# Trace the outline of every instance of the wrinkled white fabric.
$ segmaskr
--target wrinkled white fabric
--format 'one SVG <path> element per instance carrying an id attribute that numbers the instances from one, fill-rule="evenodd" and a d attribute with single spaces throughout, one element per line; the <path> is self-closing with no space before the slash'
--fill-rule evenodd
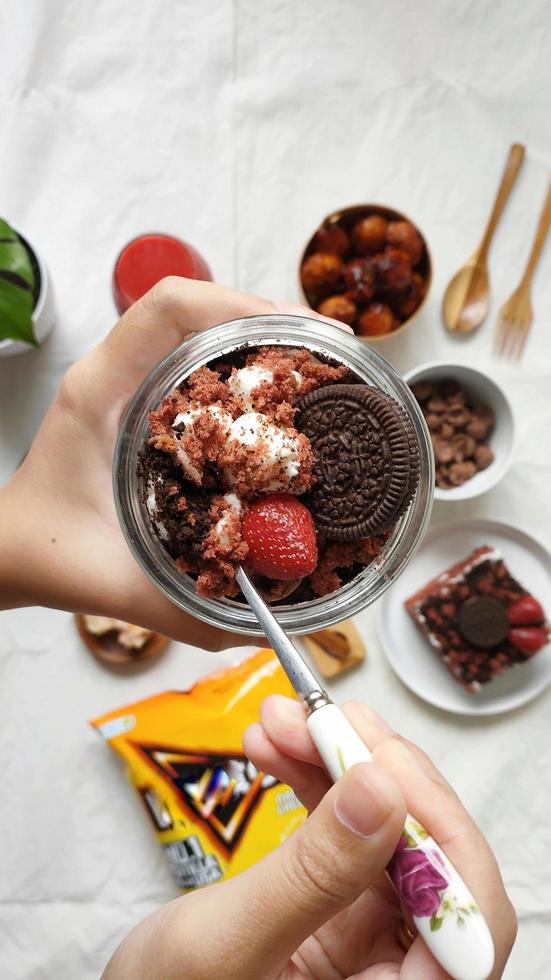
<path id="1" fill-rule="evenodd" d="M 426 234 L 434 255 L 435 273 L 431 298 L 418 324 L 381 348 L 400 371 L 435 356 L 468 360 L 492 372 L 507 388 L 517 414 L 518 444 L 512 469 L 501 485 L 476 502 L 435 507 L 434 523 L 476 515 L 509 521 L 551 545 L 551 469 L 549 455 L 551 341 L 551 245 L 546 250 L 534 284 L 535 323 L 522 366 L 491 359 L 491 332 L 496 312 L 520 276 L 551 169 L 548 96 L 551 90 L 551 27 L 547 0 L 417 3 L 350 0 L 274 0 L 263 5 L 252 0 L 144 0 L 139 5 L 116 0 L 5 0 L 0 6 L 0 211 L 43 250 L 54 281 L 58 317 L 55 332 L 40 352 L 0 363 L 0 476 L 7 477 L 26 450 L 65 368 L 103 336 L 115 320 L 109 280 L 118 249 L 133 235 L 149 229 L 167 230 L 193 242 L 209 261 L 217 280 L 279 299 L 297 299 L 297 260 L 306 239 L 321 217 L 338 206 L 363 201 L 386 202 L 409 213 Z M 167 867 L 118 761 L 85 724 L 95 714 L 169 687 L 181 687 L 243 653 L 203 654 L 175 644 L 154 670 L 124 679 L 102 671 L 83 649 L 69 614 L 32 609 L 0 616 L 0 905 L 0 975 L 7 980 L 96 980 L 114 947 L 134 923 L 174 893 Z M 399 684 L 383 658 L 376 634 L 376 610 L 359 617 L 370 650 L 367 664 L 331 687 L 339 701 L 353 695 L 368 700 L 395 726 L 427 749 L 460 793 L 494 847 L 520 919 L 520 936 L 505 977 L 509 980 L 535 980 L 548 975 L 551 962 L 547 745 L 551 694 L 503 718 L 462 720 L 428 708 Z M 528 157 L 491 249 L 492 310 L 487 323 L 474 337 L 454 340 L 441 329 L 440 304 L 445 283 L 474 248 L 490 207 L 508 147 L 515 140 L 527 143 Z"/>

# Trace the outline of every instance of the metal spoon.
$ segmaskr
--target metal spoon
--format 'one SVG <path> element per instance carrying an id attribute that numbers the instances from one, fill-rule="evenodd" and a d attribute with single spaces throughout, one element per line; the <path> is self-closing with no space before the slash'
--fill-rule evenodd
<path id="1" fill-rule="evenodd" d="M 455 916 L 441 929 L 444 918 L 436 920 L 431 911 L 419 910 L 415 886 L 408 885 L 407 892 L 399 891 L 401 899 L 415 926 L 439 963 L 455 980 L 487 980 L 493 968 L 494 958 L 493 941 L 487 925 L 469 889 L 438 844 L 412 815 L 407 814 L 403 833 L 419 864 L 436 878 L 439 897 L 444 907 L 468 909 L 467 916 L 462 919 L 462 928 L 458 928 Z M 344 771 L 357 763 L 372 761 L 371 753 L 341 709 L 333 703 L 259 594 L 241 566 L 236 567 L 236 580 L 270 643 L 297 694 L 302 697 L 307 717 L 307 727 L 331 778 L 336 781 Z M 399 848 L 392 860 L 399 865 L 404 860 Z"/>
<path id="2" fill-rule="evenodd" d="M 488 250 L 497 224 L 513 186 L 523 161 L 525 150 L 522 144 L 513 144 L 510 149 L 504 172 L 486 228 L 480 244 L 466 264 L 457 272 L 448 285 L 443 300 L 443 317 L 446 327 L 451 331 L 468 332 L 479 326 L 487 315 L 490 303 L 490 288 L 487 265 Z"/>

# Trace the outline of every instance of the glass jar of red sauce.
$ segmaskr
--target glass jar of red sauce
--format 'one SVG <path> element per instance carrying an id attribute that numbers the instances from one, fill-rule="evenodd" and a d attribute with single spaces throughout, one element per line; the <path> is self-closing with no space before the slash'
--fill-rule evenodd
<path id="1" fill-rule="evenodd" d="M 116 261 L 113 275 L 112 288 L 114 301 L 120 316 L 163 277 L 172 275 L 212 282 L 213 277 L 208 264 L 193 246 L 171 235 L 160 233 L 146 233 L 131 240 L 121 251 Z"/>

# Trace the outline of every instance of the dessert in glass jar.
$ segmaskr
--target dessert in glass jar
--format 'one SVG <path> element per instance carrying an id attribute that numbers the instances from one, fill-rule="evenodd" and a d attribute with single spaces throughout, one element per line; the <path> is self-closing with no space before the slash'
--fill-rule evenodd
<path id="1" fill-rule="evenodd" d="M 430 515 L 434 474 L 430 440 L 419 406 L 407 386 L 382 357 L 342 330 L 303 317 L 278 315 L 232 321 L 191 337 L 150 374 L 128 407 L 117 444 L 114 467 L 115 498 L 123 530 L 134 555 L 155 584 L 177 605 L 206 622 L 242 633 L 261 632 L 235 581 L 236 564 L 243 563 L 289 633 L 304 633 L 350 617 L 378 597 L 400 572 L 420 541 Z"/>

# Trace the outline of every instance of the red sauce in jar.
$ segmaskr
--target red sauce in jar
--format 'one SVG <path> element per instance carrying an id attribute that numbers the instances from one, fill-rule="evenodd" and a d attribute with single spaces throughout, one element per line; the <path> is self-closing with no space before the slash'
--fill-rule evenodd
<path id="1" fill-rule="evenodd" d="M 121 315 L 162 278 L 173 275 L 211 282 L 213 278 L 210 268 L 197 250 L 187 243 L 169 235 L 160 233 L 147 233 L 134 239 L 127 244 L 118 256 L 114 269 L 112 287 L 114 300 L 118 311 Z"/>

